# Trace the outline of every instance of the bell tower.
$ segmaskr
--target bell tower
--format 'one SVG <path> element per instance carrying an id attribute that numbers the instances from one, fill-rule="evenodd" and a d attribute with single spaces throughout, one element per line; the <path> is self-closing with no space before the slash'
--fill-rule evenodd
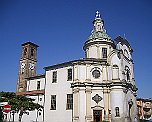
<path id="1" fill-rule="evenodd" d="M 25 42 L 27 43 L 23 43 L 22 46 L 22 52 L 20 60 L 20 63 L 18 75 L 17 87 L 16 92 L 22 92 L 26 91 L 26 78 L 33 76 L 37 75 L 36 74 L 36 70 L 37 54 L 37 47 L 39 46 L 31 42 Z"/>

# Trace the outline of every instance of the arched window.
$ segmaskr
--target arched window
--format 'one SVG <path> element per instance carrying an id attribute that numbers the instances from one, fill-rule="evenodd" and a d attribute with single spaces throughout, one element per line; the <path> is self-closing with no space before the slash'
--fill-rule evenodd
<path id="1" fill-rule="evenodd" d="M 34 49 L 32 47 L 31 52 L 31 56 L 34 56 Z"/>
<path id="2" fill-rule="evenodd" d="M 115 107 L 115 115 L 116 117 L 120 117 L 119 108 L 120 107 Z"/>
<path id="3" fill-rule="evenodd" d="M 27 54 L 27 48 L 25 48 L 24 51 L 24 56 L 28 55 Z"/>
<path id="4" fill-rule="evenodd" d="M 117 65 L 113 65 L 112 70 L 112 79 L 119 79 L 119 67 Z"/>

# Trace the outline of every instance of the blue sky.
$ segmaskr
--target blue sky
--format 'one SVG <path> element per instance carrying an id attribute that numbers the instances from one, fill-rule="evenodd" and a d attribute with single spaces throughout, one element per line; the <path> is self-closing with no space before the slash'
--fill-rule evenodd
<path id="1" fill-rule="evenodd" d="M 152 78 L 151 80 L 152 72 L 152 57 L 151 53 L 152 41 L 152 0 L 124 0 L 126 1 L 118 0 L 0 0 L 0 54 L 1 58 L 0 69 L 0 91 L 15 91 L 18 72 L 19 66 L 19 61 L 21 54 L 21 44 L 25 42 L 30 41 L 35 43 L 40 46 L 38 49 L 37 74 L 44 73 L 43 67 L 71 60 L 82 58 L 84 57 L 84 52 L 82 48 L 84 43 L 91 32 L 92 28 L 92 22 L 95 16 L 95 12 L 98 10 L 100 11 L 101 15 L 105 22 L 105 28 L 110 36 L 114 39 L 120 35 L 124 38 L 124 35 L 131 45 L 134 51 L 133 55 L 134 65 L 135 78 L 138 89 L 138 97 L 148 98 L 152 97 Z"/>

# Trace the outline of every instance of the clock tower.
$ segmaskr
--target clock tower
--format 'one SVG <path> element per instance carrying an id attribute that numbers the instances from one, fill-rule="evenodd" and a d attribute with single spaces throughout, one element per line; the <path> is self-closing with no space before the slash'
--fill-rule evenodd
<path id="1" fill-rule="evenodd" d="M 37 47 L 39 46 L 31 42 L 25 42 L 27 43 L 23 43 L 22 46 L 22 52 L 20 60 L 20 63 L 18 75 L 17 88 L 16 92 L 22 92 L 26 91 L 26 78 L 31 77 L 36 75 L 36 70 L 37 54 Z"/>

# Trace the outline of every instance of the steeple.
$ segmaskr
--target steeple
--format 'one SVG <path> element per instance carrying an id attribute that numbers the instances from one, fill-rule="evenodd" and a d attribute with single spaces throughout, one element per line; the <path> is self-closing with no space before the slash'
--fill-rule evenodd
<path id="1" fill-rule="evenodd" d="M 97 31 L 102 31 L 100 32 L 105 31 L 104 28 L 104 22 L 101 18 L 100 16 L 100 12 L 98 11 L 96 11 L 95 19 L 94 19 L 93 23 L 94 27 L 94 31 L 99 32 Z"/>
<path id="2" fill-rule="evenodd" d="M 35 44 L 31 42 L 27 42 L 23 44 L 22 45 L 22 52 L 20 60 L 19 72 L 18 75 L 17 88 L 16 92 L 22 92 L 26 91 L 26 78 L 31 77 L 36 75 L 36 69 L 37 55 L 37 51 L 38 45 Z"/>

